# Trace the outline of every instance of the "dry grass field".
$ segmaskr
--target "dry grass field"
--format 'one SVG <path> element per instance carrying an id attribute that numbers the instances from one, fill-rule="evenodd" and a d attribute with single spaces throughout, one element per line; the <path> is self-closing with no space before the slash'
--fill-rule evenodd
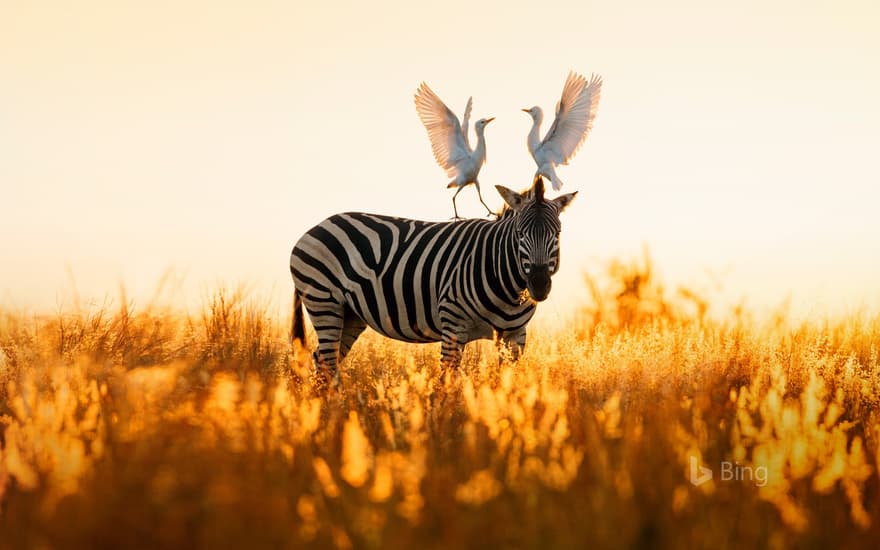
<path id="1" fill-rule="evenodd" d="M 608 291 L 593 285 L 595 302 L 569 327 L 533 331 L 524 358 L 512 365 L 488 342 L 468 346 L 460 372 L 441 377 L 438 345 L 407 345 L 368 334 L 343 365 L 341 394 L 315 395 L 309 387 L 309 355 L 288 348 L 289 317 L 232 292 L 218 291 L 197 315 L 155 307 L 90 308 L 45 316 L 3 311 L 0 320 L 0 548 L 272 547 L 401 548 L 463 547 L 592 548 L 673 547 L 686 548 L 873 547 L 880 538 L 880 317 L 856 314 L 834 321 L 790 322 L 783 316 L 760 322 L 739 311 L 719 321 L 704 316 L 705 303 L 685 291 L 667 299 L 644 268 L 613 267 L 617 287 Z M 714 478 L 698 485 L 690 482 L 692 465 L 713 469 Z"/>

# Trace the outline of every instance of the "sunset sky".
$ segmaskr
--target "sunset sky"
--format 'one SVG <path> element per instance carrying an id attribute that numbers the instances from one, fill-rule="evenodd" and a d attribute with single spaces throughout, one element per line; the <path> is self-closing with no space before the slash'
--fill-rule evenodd
<path id="1" fill-rule="evenodd" d="M 442 221 L 452 216 L 451 195 L 414 108 L 412 94 L 423 80 L 460 116 L 469 95 L 474 95 L 474 118 L 498 117 L 487 129 L 488 159 L 480 177 L 489 206 L 502 205 L 493 185 L 526 188 L 535 169 L 524 142 L 532 121 L 519 109 L 538 104 L 551 113 L 569 70 L 600 73 L 606 82 L 593 131 L 571 165 L 558 170 L 567 190 L 581 192 L 563 218 L 562 268 L 547 309 L 559 315 L 569 309 L 583 270 L 598 271 L 607 259 L 637 255 L 647 243 L 666 281 L 707 287 L 714 276 L 723 283 L 725 296 L 757 306 L 778 304 L 788 296 L 805 312 L 880 305 L 880 6 L 876 1 L 612 2 L 274 2 L 110 1 L 51 2 L 0 0 L 0 303 L 49 309 L 65 303 L 74 287 L 86 299 L 114 298 L 121 282 L 135 300 L 145 300 L 170 268 L 181 295 L 191 298 L 221 282 L 250 284 L 256 291 L 288 300 L 292 285 L 287 265 L 291 246 L 305 230 L 334 212 L 355 210 Z M 463 214 L 479 216 L 482 208 L 470 188 L 457 201 Z"/>

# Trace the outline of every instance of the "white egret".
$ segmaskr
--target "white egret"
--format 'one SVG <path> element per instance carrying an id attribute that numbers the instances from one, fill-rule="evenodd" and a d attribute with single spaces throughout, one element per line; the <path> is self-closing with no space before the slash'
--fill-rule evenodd
<path id="1" fill-rule="evenodd" d="M 468 100 L 463 119 L 463 127 L 456 116 L 423 81 L 415 95 L 415 104 L 418 114 L 428 133 L 435 159 L 452 179 L 446 188 L 458 187 L 453 199 L 455 218 L 459 219 L 456 203 L 457 194 L 467 185 L 474 184 L 477 190 L 480 201 L 490 214 L 494 214 L 482 199 L 478 177 L 479 172 L 486 159 L 486 146 L 484 132 L 486 126 L 494 117 L 477 120 L 474 126 L 477 138 L 476 147 L 471 149 L 468 136 L 468 127 L 472 104 L 472 97 Z"/>
<path id="2" fill-rule="evenodd" d="M 543 176 L 550 180 L 554 190 L 559 190 L 563 183 L 556 174 L 555 167 L 560 164 L 567 165 L 580 148 L 591 129 L 597 110 L 601 92 L 602 80 L 600 76 L 593 74 L 589 82 L 581 75 L 571 72 L 566 80 L 561 99 L 557 104 L 555 120 L 542 141 L 539 136 L 540 126 L 543 120 L 543 110 L 537 106 L 522 110 L 532 116 L 533 124 L 527 140 L 528 148 L 538 167 L 535 177 Z"/>

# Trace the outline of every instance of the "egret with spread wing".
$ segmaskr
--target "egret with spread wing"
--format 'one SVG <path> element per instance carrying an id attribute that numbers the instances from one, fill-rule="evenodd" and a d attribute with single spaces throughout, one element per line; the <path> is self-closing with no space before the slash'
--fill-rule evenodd
<path id="1" fill-rule="evenodd" d="M 601 92 L 602 80 L 600 76 L 594 74 L 588 82 L 582 75 L 570 72 L 564 87 L 561 99 L 557 104 L 555 120 L 543 140 L 539 137 L 540 126 L 543 120 L 543 110 L 537 106 L 524 110 L 533 118 L 533 125 L 527 139 L 528 148 L 538 167 L 535 177 L 543 176 L 550 180 L 554 190 L 560 189 L 564 183 L 556 176 L 555 167 L 560 164 L 567 165 L 580 148 L 591 129 L 597 110 Z"/>
<path id="2" fill-rule="evenodd" d="M 436 161 L 452 179 L 446 188 L 458 187 L 453 198 L 455 218 L 459 218 L 455 201 L 459 192 L 467 185 L 474 184 L 477 190 L 480 201 L 490 214 L 494 214 L 482 199 L 478 177 L 479 172 L 486 159 L 486 146 L 484 132 L 486 126 L 493 118 L 477 120 L 474 126 L 477 137 L 476 147 L 471 149 L 468 136 L 470 115 L 472 107 L 472 98 L 469 98 L 463 118 L 463 127 L 456 116 L 424 82 L 415 93 L 415 103 L 418 114 L 427 131 Z"/>

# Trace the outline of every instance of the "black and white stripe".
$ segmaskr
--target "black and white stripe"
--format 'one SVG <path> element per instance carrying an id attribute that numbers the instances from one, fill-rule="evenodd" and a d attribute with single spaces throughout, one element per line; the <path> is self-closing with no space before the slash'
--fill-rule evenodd
<path id="1" fill-rule="evenodd" d="M 522 194 L 497 186 L 508 207 L 498 221 L 474 220 L 437 223 L 361 213 L 348 213 L 333 215 L 305 233 L 293 248 L 289 264 L 295 285 L 293 338 L 304 340 L 301 303 L 307 311 L 318 336 L 318 347 L 314 355 L 317 364 L 333 371 L 367 325 L 387 337 L 410 342 L 442 342 L 442 363 L 457 367 L 464 343 L 494 336 L 511 347 L 516 357 L 525 344 L 526 326 L 535 312 L 535 303 L 548 297 L 551 277 L 559 267 L 559 213 L 572 201 L 575 192 L 550 200 L 544 198 L 544 182 L 539 178 L 531 189 Z M 522 299 L 527 288 L 532 299 Z"/>

